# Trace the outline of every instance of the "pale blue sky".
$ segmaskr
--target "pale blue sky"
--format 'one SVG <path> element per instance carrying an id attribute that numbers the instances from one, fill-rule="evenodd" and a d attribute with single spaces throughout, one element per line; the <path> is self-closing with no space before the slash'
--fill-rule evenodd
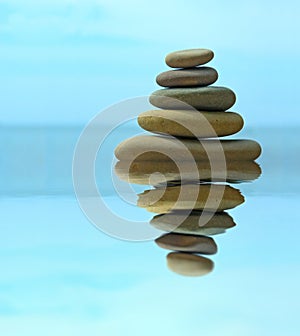
<path id="1" fill-rule="evenodd" d="M 80 0 L 0 0 L 0 75 L 1 109 L 0 120 L 1 124 L 14 123 L 57 124 L 84 124 L 102 109 L 122 99 L 149 94 L 156 89 L 155 76 L 166 68 L 164 61 L 165 54 L 176 49 L 206 47 L 213 49 L 216 55 L 211 65 L 219 70 L 219 80 L 217 84 L 231 87 L 238 94 L 238 102 L 233 109 L 244 115 L 247 126 L 270 123 L 279 125 L 300 123 L 300 116 L 297 105 L 300 45 L 298 41 L 300 30 L 298 15 L 300 6 L 296 0 L 281 2 L 255 0 L 250 2 L 213 0 L 208 2 L 200 0 L 145 1 L 131 0 L 126 1 Z"/>

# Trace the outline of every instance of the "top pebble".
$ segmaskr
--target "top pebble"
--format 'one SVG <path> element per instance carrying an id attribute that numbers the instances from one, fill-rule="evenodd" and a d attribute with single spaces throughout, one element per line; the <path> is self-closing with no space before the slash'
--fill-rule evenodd
<path id="1" fill-rule="evenodd" d="M 214 55 L 213 51 L 212 51 L 208 49 L 188 49 L 186 50 L 176 51 L 171 53 L 166 56 L 165 61 L 167 65 L 173 68 L 187 68 L 194 67 L 200 65 L 206 64 L 207 63 L 213 59 Z"/>

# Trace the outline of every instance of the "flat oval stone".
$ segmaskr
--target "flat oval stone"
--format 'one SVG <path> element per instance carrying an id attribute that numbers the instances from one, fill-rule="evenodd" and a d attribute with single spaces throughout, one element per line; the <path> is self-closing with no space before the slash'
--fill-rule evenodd
<path id="1" fill-rule="evenodd" d="M 218 212 L 212 215 L 212 214 L 208 212 L 197 211 L 193 210 L 187 217 L 184 212 L 180 211 L 174 211 L 169 213 L 157 215 L 153 217 L 149 223 L 157 229 L 168 232 L 172 232 L 176 233 L 198 235 L 212 235 L 225 233 L 226 229 L 230 229 L 236 225 L 232 217 L 228 213 L 224 212 Z"/>
<path id="2" fill-rule="evenodd" d="M 115 150 L 115 156 L 120 160 L 132 161 L 136 159 L 147 161 L 163 161 L 170 160 L 170 156 L 176 159 L 176 162 L 185 161 L 189 161 L 193 159 L 196 161 L 209 160 L 209 156 L 215 160 L 213 161 L 225 159 L 228 161 L 255 160 L 261 153 L 261 147 L 255 140 L 199 140 L 183 139 L 179 140 L 168 137 L 140 135 L 126 140 L 119 144 Z"/>
<path id="3" fill-rule="evenodd" d="M 150 132 L 162 134 L 166 134 L 181 137 L 201 137 L 205 138 L 214 137 L 220 137 L 234 134 L 238 132 L 243 128 L 244 122 L 242 117 L 238 114 L 234 112 L 217 112 L 209 111 L 211 112 L 182 110 L 151 110 L 141 113 L 138 117 L 138 124 L 144 129 Z"/>
<path id="4" fill-rule="evenodd" d="M 152 93 L 149 99 L 151 104 L 157 107 L 165 109 L 192 109 L 192 108 L 203 111 L 224 111 L 232 107 L 236 101 L 236 97 L 234 92 L 227 87 L 210 86 L 208 87 L 201 87 L 179 88 L 171 88 L 158 90 Z"/>
<path id="5" fill-rule="evenodd" d="M 173 182 L 184 183 L 196 181 L 211 182 L 222 182 L 227 181 L 232 183 L 256 180 L 261 174 L 261 168 L 256 162 L 247 160 L 243 161 L 232 161 L 226 162 L 226 168 L 218 162 L 215 162 L 212 169 L 210 161 L 196 161 L 196 167 L 188 161 L 181 162 L 180 167 L 171 159 L 163 161 L 141 161 L 136 159 L 132 161 L 118 161 L 114 167 L 116 175 L 122 180 L 132 183 L 138 184 L 158 186 Z"/>
<path id="6" fill-rule="evenodd" d="M 140 194 L 138 194 L 138 198 L 137 205 L 145 209 L 150 212 L 160 213 L 158 214 L 168 213 L 175 210 L 190 210 L 220 211 L 234 208 L 234 207 L 238 206 L 244 202 L 244 197 L 238 189 L 226 185 L 214 184 L 189 184 L 191 185 L 171 186 L 163 188 L 158 188 L 147 190 Z"/>
<path id="7" fill-rule="evenodd" d="M 175 51 L 170 53 L 166 56 L 165 61 L 167 65 L 173 68 L 187 68 L 205 64 L 212 60 L 214 56 L 214 55 L 213 51 L 208 49 L 199 48 L 197 49 L 190 49 Z"/>
<path id="8" fill-rule="evenodd" d="M 184 252 L 189 252 L 205 254 L 213 254 L 217 253 L 217 246 L 215 242 L 212 238 L 203 236 L 191 235 L 180 234 L 174 233 L 169 233 L 161 236 L 155 240 L 156 244 L 160 247 L 165 249 Z"/>
<path id="9" fill-rule="evenodd" d="M 208 67 L 199 67 L 195 68 L 183 69 L 176 70 L 172 70 L 164 72 L 160 74 L 156 77 L 156 81 L 158 85 L 165 87 L 184 87 L 203 86 L 207 86 L 215 83 L 218 78 L 218 73 L 214 68 Z"/>
<path id="10" fill-rule="evenodd" d="M 176 252 L 172 252 L 167 255 L 167 264 L 169 269 L 174 272 L 181 275 L 186 276 L 201 276 L 205 275 L 209 273 L 213 270 L 214 266 L 213 261 L 205 257 L 193 254 L 188 253 Z"/>

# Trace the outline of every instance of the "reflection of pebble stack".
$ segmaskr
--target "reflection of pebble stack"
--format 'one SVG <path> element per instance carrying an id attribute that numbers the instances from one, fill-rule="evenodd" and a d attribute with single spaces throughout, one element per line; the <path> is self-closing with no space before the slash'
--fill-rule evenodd
<path id="1" fill-rule="evenodd" d="M 221 233 L 235 225 L 234 221 L 224 210 L 234 208 L 245 201 L 239 190 L 224 183 L 247 181 L 257 178 L 261 172 L 259 166 L 253 161 L 262 153 L 258 143 L 252 140 L 229 140 L 207 139 L 235 134 L 243 128 L 243 119 L 238 113 L 225 111 L 235 104 L 235 95 L 229 88 L 212 86 L 219 76 L 214 68 L 201 66 L 213 59 L 213 52 L 205 49 L 194 49 L 170 53 L 166 58 L 166 62 L 170 67 L 181 69 L 167 71 L 157 76 L 157 83 L 166 88 L 153 93 L 150 98 L 150 103 L 162 109 L 148 111 L 140 114 L 138 120 L 140 126 L 150 132 L 161 134 L 160 136 L 138 136 L 127 140 L 118 146 L 115 153 L 119 161 L 116 166 L 116 172 L 120 178 L 134 183 L 155 185 L 156 189 L 148 190 L 139 195 L 138 206 L 159 214 L 152 219 L 151 224 L 161 230 L 169 232 L 155 240 L 160 247 L 175 251 L 170 253 L 167 257 L 169 268 L 178 273 L 186 275 L 204 275 L 213 269 L 213 261 L 198 254 L 214 254 L 217 250 L 217 246 L 212 238 L 206 236 Z M 221 146 L 225 166 L 215 164 L 213 177 L 211 165 L 207 151 L 218 154 L 216 147 Z M 176 147 L 176 139 L 180 139 L 192 156 L 196 167 L 190 164 L 190 156 L 186 156 L 186 152 Z M 176 202 L 182 189 L 186 196 L 182 201 Z M 160 152 L 175 154 L 176 162 Z M 190 194 L 197 195 L 195 202 L 189 202 Z M 186 217 L 183 212 L 188 210 L 192 212 Z M 181 164 L 179 169 L 177 164 L 179 160 Z M 220 189 L 225 191 L 220 196 Z M 219 184 L 207 182 L 224 182 Z M 206 138 L 199 142 L 198 138 Z M 211 200 L 208 195 L 213 195 Z"/>

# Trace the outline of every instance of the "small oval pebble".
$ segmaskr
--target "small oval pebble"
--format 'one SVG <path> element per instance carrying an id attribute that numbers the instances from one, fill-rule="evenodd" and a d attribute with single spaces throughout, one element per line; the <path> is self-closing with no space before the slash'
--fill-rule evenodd
<path id="1" fill-rule="evenodd" d="M 151 104 L 157 107 L 165 109 L 195 109 L 203 111 L 224 111 L 232 107 L 236 100 L 235 93 L 231 89 L 224 87 L 211 86 L 207 87 L 176 88 L 161 89 L 153 92 L 149 99 Z"/>
<path id="2" fill-rule="evenodd" d="M 244 197 L 238 189 L 225 185 L 217 184 L 187 184 L 189 185 L 174 186 L 170 186 L 163 188 L 158 188 L 147 190 L 140 194 L 138 194 L 137 206 L 144 208 L 150 212 L 154 212 L 160 214 L 167 213 L 176 210 L 187 210 L 192 209 L 210 211 L 220 211 L 233 208 L 240 205 L 244 202 Z"/>
<path id="3" fill-rule="evenodd" d="M 170 250 L 180 251 L 185 252 L 189 252 L 205 254 L 215 254 L 217 251 L 217 246 L 215 242 L 212 238 L 203 236 L 191 235 L 180 234 L 174 233 L 169 233 L 161 236 L 155 240 L 156 244 L 162 248 Z"/>
<path id="4" fill-rule="evenodd" d="M 150 132 L 172 135 L 182 137 L 201 137 L 205 138 L 212 137 L 220 137 L 234 134 L 238 132 L 243 128 L 244 122 L 242 117 L 238 114 L 234 112 L 203 112 L 184 110 L 152 110 L 141 113 L 138 117 L 138 124 L 144 129 Z"/>
<path id="5" fill-rule="evenodd" d="M 213 270 L 214 266 L 213 261 L 205 257 L 197 255 L 186 253 L 176 252 L 172 252 L 167 255 L 167 264 L 169 269 L 174 272 L 181 275 L 188 276 L 201 276 L 205 275 L 209 273 Z"/>
<path id="6" fill-rule="evenodd" d="M 213 235 L 218 234 L 225 233 L 226 229 L 230 229 L 236 225 L 233 220 L 233 219 L 228 213 L 224 212 L 218 212 L 214 214 L 208 212 L 196 211 L 192 211 L 187 217 L 185 212 L 179 211 L 175 211 L 170 213 L 165 214 L 161 214 L 154 216 L 150 222 L 155 228 L 163 231 L 170 232 L 185 234 L 200 235 Z"/>
<path id="7" fill-rule="evenodd" d="M 167 71 L 160 74 L 156 77 L 156 81 L 158 85 L 165 87 L 186 87 L 201 86 L 205 86 L 213 84 L 218 78 L 218 74 L 216 70 L 210 67 L 200 67 L 196 68 L 193 68 Z"/>
<path id="8" fill-rule="evenodd" d="M 199 48 L 197 49 L 190 49 L 175 51 L 170 53 L 166 56 L 165 61 L 167 65 L 173 68 L 187 68 L 205 64 L 212 60 L 214 56 L 214 55 L 213 51 L 208 49 Z"/>

